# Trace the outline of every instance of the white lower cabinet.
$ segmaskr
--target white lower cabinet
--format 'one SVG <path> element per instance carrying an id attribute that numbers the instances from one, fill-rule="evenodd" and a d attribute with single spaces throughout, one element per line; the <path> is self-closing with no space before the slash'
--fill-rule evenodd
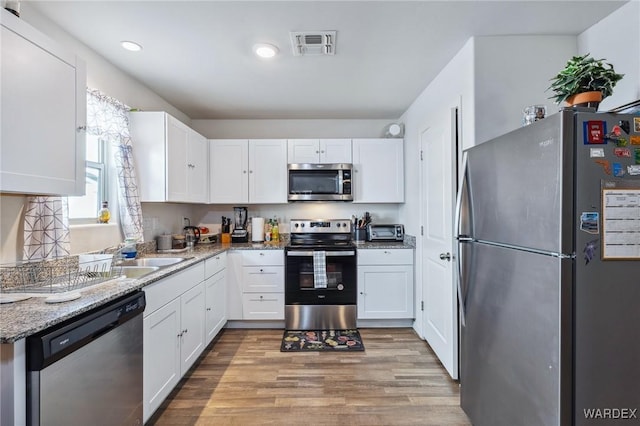
<path id="1" fill-rule="evenodd" d="M 414 318 L 413 249 L 365 249 L 358 251 L 358 319 L 405 319 Z"/>
<path id="2" fill-rule="evenodd" d="M 243 320 L 284 320 L 284 250 L 244 250 L 242 254 L 243 265 L 242 270 L 242 282 L 243 294 L 242 298 Z"/>
<path id="3" fill-rule="evenodd" d="M 181 306 L 181 328 L 180 332 L 181 374 L 184 375 L 203 351 L 205 346 L 205 291 L 204 284 L 200 283 L 180 296 Z"/>
<path id="4" fill-rule="evenodd" d="M 222 253 L 210 259 L 205 260 L 205 344 L 210 343 L 223 328 L 227 320 L 227 293 L 226 270 L 226 265 L 227 253 Z"/>
<path id="5" fill-rule="evenodd" d="M 228 310 L 230 320 L 284 320 L 284 250 L 242 250 L 229 253 L 228 272 Z"/>
<path id="6" fill-rule="evenodd" d="M 143 414 L 145 423 L 178 383 L 181 377 L 180 368 L 180 341 L 179 337 L 181 323 L 180 318 L 181 305 L 178 297 L 144 318 L 143 346 L 144 356 L 143 366 L 144 374 L 143 393 L 144 397 Z"/>
<path id="7" fill-rule="evenodd" d="M 205 303 L 204 264 L 200 263 L 152 284 L 144 289 L 147 303 L 143 321 L 143 416 L 145 423 L 169 394 L 205 348 Z"/>

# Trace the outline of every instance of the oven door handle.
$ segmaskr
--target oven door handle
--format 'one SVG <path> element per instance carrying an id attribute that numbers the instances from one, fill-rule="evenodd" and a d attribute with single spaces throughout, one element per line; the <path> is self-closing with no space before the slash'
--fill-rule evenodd
<path id="1" fill-rule="evenodd" d="M 356 255 L 355 251 L 326 251 L 324 255 L 328 257 L 343 256 L 354 256 Z M 307 257 L 313 257 L 315 251 L 299 251 L 288 251 L 286 256 Z"/>

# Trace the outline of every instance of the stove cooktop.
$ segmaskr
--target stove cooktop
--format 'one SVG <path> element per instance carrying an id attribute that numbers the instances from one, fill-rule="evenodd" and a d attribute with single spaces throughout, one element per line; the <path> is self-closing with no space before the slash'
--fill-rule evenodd
<path id="1" fill-rule="evenodd" d="M 290 242 L 288 247 L 295 248 L 332 248 L 343 247 L 350 248 L 354 247 L 351 232 L 351 222 L 346 219 L 320 219 L 304 220 L 299 219 L 291 221 L 290 228 Z"/>

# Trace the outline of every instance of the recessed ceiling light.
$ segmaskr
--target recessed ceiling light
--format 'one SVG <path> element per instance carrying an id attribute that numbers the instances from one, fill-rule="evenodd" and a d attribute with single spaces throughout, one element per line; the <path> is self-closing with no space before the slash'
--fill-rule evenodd
<path id="1" fill-rule="evenodd" d="M 131 51 L 137 52 L 142 50 L 142 46 L 139 44 L 135 42 L 131 41 L 121 41 L 121 46 L 125 49 Z"/>
<path id="2" fill-rule="evenodd" d="M 275 46 L 270 44 L 264 43 L 260 43 L 253 46 L 253 49 L 256 55 L 262 58 L 272 58 L 278 53 L 279 49 Z"/>

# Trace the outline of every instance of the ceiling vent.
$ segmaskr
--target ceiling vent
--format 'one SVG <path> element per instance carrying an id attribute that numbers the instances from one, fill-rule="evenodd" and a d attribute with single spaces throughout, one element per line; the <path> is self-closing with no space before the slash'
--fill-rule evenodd
<path id="1" fill-rule="evenodd" d="M 291 40 L 294 56 L 307 56 L 330 55 L 335 55 L 336 35 L 336 31 L 303 31 L 301 32 L 290 32 Z"/>

